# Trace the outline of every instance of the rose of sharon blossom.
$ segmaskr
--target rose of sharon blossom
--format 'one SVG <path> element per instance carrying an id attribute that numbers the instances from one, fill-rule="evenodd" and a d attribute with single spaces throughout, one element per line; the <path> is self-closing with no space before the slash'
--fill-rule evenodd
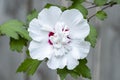
<path id="1" fill-rule="evenodd" d="M 46 58 L 48 59 L 47 62 L 48 67 L 52 69 L 56 69 L 58 68 L 63 69 L 66 65 L 69 70 L 70 70 L 74 69 L 79 63 L 79 61 L 77 60 L 85 58 L 88 54 L 90 49 L 90 43 L 84 40 L 88 36 L 90 29 L 89 24 L 88 24 L 86 19 L 84 19 L 82 13 L 75 9 L 67 10 L 66 9 L 63 13 L 60 8 L 53 6 L 48 9 L 44 9 L 39 13 L 38 18 L 34 18 L 30 23 L 28 28 L 29 34 L 32 39 L 31 43 L 30 41 L 29 49 L 31 58 L 40 60 L 44 60 Z"/>

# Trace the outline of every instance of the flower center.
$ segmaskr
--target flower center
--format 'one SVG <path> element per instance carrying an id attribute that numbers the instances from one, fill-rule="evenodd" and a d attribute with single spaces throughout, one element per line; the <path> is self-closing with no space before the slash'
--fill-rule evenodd
<path id="1" fill-rule="evenodd" d="M 59 49 L 62 47 L 66 46 L 65 45 L 69 44 L 71 40 L 70 41 L 69 33 L 69 29 L 67 28 L 63 28 L 60 30 L 55 31 L 57 30 L 54 31 L 56 32 L 49 32 L 48 37 L 49 35 L 49 38 L 48 43 L 54 47 L 54 48 Z"/>

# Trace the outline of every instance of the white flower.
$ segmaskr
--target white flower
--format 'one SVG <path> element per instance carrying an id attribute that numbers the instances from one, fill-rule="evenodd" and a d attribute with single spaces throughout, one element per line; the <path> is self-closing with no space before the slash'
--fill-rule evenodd
<path id="1" fill-rule="evenodd" d="M 28 28 L 29 34 L 32 39 L 32 40 L 29 47 L 30 55 L 33 59 L 35 59 L 42 60 L 46 58 L 48 59 L 47 64 L 49 68 L 54 69 L 60 68 L 61 69 L 65 67 L 66 65 L 69 70 L 70 70 L 75 68 L 79 63 L 78 59 L 82 59 L 86 57 L 88 55 L 90 47 L 90 43 L 84 40 L 88 36 L 90 29 L 86 19 L 84 19 L 82 14 L 77 10 L 76 9 L 66 10 L 63 12 L 57 7 L 55 7 L 53 6 L 48 9 L 44 9 L 39 13 L 38 18 L 33 19 L 30 23 Z"/>

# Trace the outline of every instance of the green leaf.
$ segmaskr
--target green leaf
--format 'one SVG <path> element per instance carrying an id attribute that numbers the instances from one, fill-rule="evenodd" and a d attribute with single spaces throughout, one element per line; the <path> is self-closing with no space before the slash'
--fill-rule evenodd
<path id="1" fill-rule="evenodd" d="M 84 15 L 85 19 L 88 14 L 88 10 L 80 3 L 82 3 L 86 0 L 70 0 L 73 1 L 72 5 L 68 8 L 70 9 L 74 9 L 74 8 L 79 10 L 83 15 Z"/>
<path id="2" fill-rule="evenodd" d="M 95 47 L 97 39 L 97 33 L 96 29 L 92 26 L 90 24 L 90 32 L 86 39 L 85 40 L 90 42 L 92 47 Z"/>
<path id="3" fill-rule="evenodd" d="M 22 39 L 21 37 L 17 40 L 13 38 L 10 38 L 10 49 L 13 51 L 22 52 L 23 47 L 27 45 L 27 40 L 23 38 Z"/>
<path id="4" fill-rule="evenodd" d="M 63 68 L 65 69 L 59 69 L 57 70 L 57 74 L 59 74 L 61 80 L 65 80 L 66 77 L 68 73 L 67 69 Z"/>
<path id="5" fill-rule="evenodd" d="M 66 76 L 69 74 L 74 78 L 78 78 L 80 75 L 74 71 L 73 70 L 69 70 L 65 67 L 64 69 L 59 69 L 57 70 L 57 74 L 59 74 L 61 80 L 65 80 Z"/>
<path id="6" fill-rule="evenodd" d="M 120 0 L 111 0 L 118 3 L 119 4 L 120 4 Z"/>
<path id="7" fill-rule="evenodd" d="M 87 60 L 86 59 L 82 59 L 79 61 L 80 63 L 76 68 L 72 70 L 69 70 L 65 67 L 64 69 L 59 69 L 57 70 L 57 74 L 59 74 L 59 75 L 61 79 L 61 80 L 65 80 L 65 79 L 68 73 L 69 74 L 74 78 L 76 79 L 81 76 L 79 75 L 81 75 L 85 78 L 87 78 L 91 79 L 91 75 L 90 70 L 87 66 L 87 64 L 86 66 Z"/>
<path id="8" fill-rule="evenodd" d="M 85 19 L 88 14 L 88 11 L 84 6 L 79 3 L 73 3 L 71 7 L 68 8 L 70 9 L 74 8 L 79 10 L 79 11 L 84 15 Z"/>
<path id="9" fill-rule="evenodd" d="M 46 4 L 44 8 L 50 8 L 51 6 L 55 6 L 59 7 L 62 11 L 66 10 L 66 7 L 61 6 L 53 4 L 48 4 L 50 3 Z"/>
<path id="10" fill-rule="evenodd" d="M 82 3 L 86 0 L 70 0 L 73 1 L 73 5 L 75 3 Z"/>
<path id="11" fill-rule="evenodd" d="M 33 75 L 37 69 L 41 62 L 35 59 L 28 58 L 24 60 L 24 63 L 23 61 L 19 67 L 18 66 L 17 72 L 25 72 L 29 75 Z"/>
<path id="12" fill-rule="evenodd" d="M 30 53 L 28 49 L 26 50 L 26 54 L 29 58 L 30 57 Z"/>
<path id="13" fill-rule="evenodd" d="M 31 11 L 29 15 L 28 13 L 27 20 L 28 25 L 29 24 L 31 20 L 38 17 L 38 11 L 35 9 Z"/>
<path id="14" fill-rule="evenodd" d="M 48 3 L 43 7 L 46 8 L 50 8 L 52 6 L 56 6 L 53 4 Z"/>
<path id="15" fill-rule="evenodd" d="M 94 0 L 94 3 L 99 6 L 101 6 L 105 4 L 105 2 L 106 4 L 108 0 Z"/>
<path id="16" fill-rule="evenodd" d="M 107 16 L 106 12 L 102 11 L 98 11 L 96 14 L 96 17 L 101 20 L 103 20 L 107 18 Z"/>
<path id="17" fill-rule="evenodd" d="M 91 74 L 90 70 L 87 66 L 87 64 L 86 66 L 87 60 L 86 59 L 82 59 L 79 61 L 79 65 L 73 70 L 82 75 L 82 77 L 86 78 L 91 79 Z"/>
<path id="18" fill-rule="evenodd" d="M 15 39 L 19 39 L 19 35 L 24 38 L 28 40 L 30 40 L 30 38 L 27 30 L 25 29 L 24 24 L 23 22 L 16 20 L 13 20 L 9 21 L 5 23 L 0 26 L 0 30 L 1 34 L 4 34 L 10 37 Z"/>

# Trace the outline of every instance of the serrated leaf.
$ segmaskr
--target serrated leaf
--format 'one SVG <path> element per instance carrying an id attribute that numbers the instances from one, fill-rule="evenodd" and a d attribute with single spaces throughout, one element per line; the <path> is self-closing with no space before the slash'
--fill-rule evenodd
<path id="1" fill-rule="evenodd" d="M 4 34 L 10 37 L 15 39 L 19 39 L 19 35 L 24 38 L 28 40 L 30 40 L 30 38 L 27 30 L 25 29 L 24 24 L 23 22 L 16 20 L 13 20 L 9 21 L 5 23 L 0 26 L 0 30 L 1 34 Z"/>
<path id="2" fill-rule="evenodd" d="M 77 9 L 82 13 L 85 18 L 86 18 L 86 17 L 88 14 L 88 10 L 82 5 L 78 3 L 76 3 L 72 4 L 72 6 L 68 9 L 73 9 L 71 8 L 75 9 L 73 8 Z"/>
<path id="3" fill-rule="evenodd" d="M 105 4 L 105 2 L 106 4 L 108 0 L 94 0 L 94 3 L 99 6 L 101 6 Z"/>
<path id="4" fill-rule="evenodd" d="M 32 19 L 37 18 L 38 14 L 38 11 L 35 9 L 31 11 L 30 14 L 27 15 L 27 23 L 29 24 Z"/>
<path id="5" fill-rule="evenodd" d="M 96 17 L 101 20 L 103 20 L 107 18 L 107 16 L 106 12 L 102 11 L 98 11 L 96 14 Z"/>
<path id="6" fill-rule="evenodd" d="M 44 8 L 50 8 L 51 6 L 55 6 L 59 7 L 62 11 L 66 10 L 66 7 L 61 6 L 53 4 L 48 4 L 50 3 L 46 4 Z"/>
<path id="7" fill-rule="evenodd" d="M 20 37 L 18 40 L 11 38 L 10 39 L 10 49 L 13 51 L 22 52 L 23 47 L 27 45 L 27 40 L 23 38 Z"/>
<path id="8" fill-rule="evenodd" d="M 42 61 L 39 61 L 35 59 L 28 58 L 24 60 L 18 68 L 16 72 L 25 72 L 29 75 L 33 75 L 37 69 L 41 62 Z"/>
<path id="9" fill-rule="evenodd" d="M 86 78 L 91 79 L 91 74 L 90 70 L 87 66 L 87 64 L 86 66 L 87 60 L 85 59 L 81 59 L 78 66 L 73 70 L 82 75 L 82 77 Z"/>
<path id="10" fill-rule="evenodd" d="M 94 48 L 96 44 L 97 38 L 97 33 L 96 29 L 92 26 L 90 24 L 90 32 L 86 39 L 85 40 L 90 42 L 92 47 Z"/>

